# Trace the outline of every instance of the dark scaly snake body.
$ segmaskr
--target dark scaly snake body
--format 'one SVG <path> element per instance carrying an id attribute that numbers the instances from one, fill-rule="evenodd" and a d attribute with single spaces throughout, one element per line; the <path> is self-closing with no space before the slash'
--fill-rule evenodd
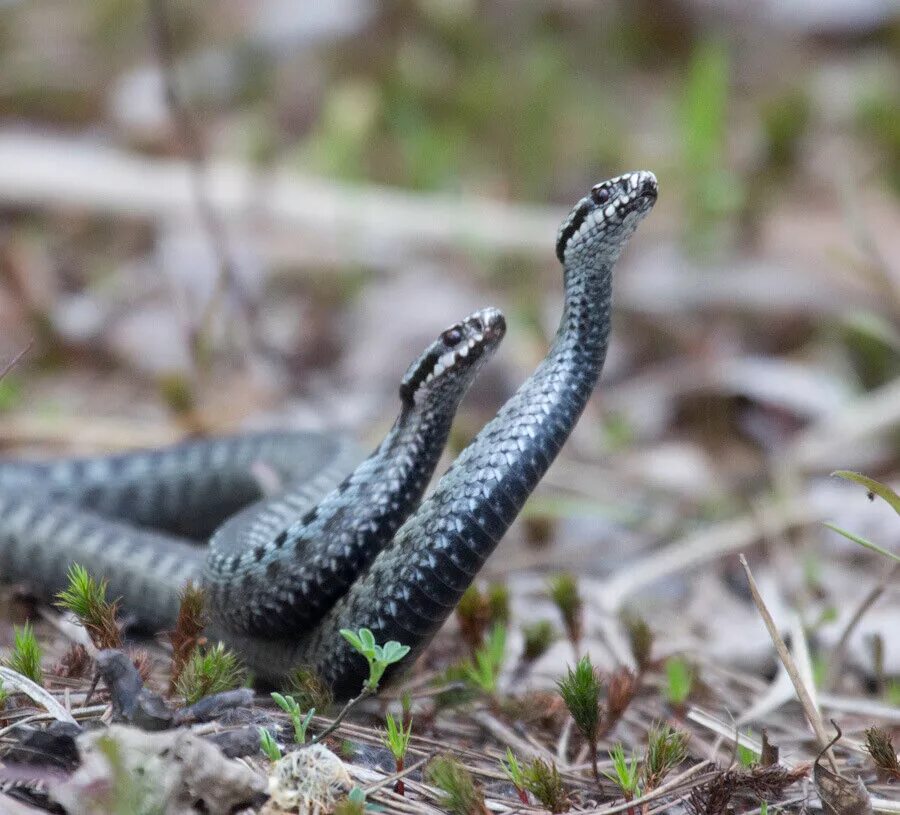
<path id="1" fill-rule="evenodd" d="M 286 490 L 285 500 L 301 503 L 321 479 L 337 481 L 359 460 L 358 448 L 346 437 L 300 432 L 277 432 L 181 443 L 165 449 L 79 459 L 62 459 L 48 462 L 4 461 L 0 466 L 0 581 L 26 583 L 47 599 L 65 586 L 69 564 L 78 562 L 110 580 L 110 596 L 124 598 L 126 612 L 149 631 L 170 629 L 176 617 L 180 590 L 188 580 L 200 581 L 206 553 L 188 538 L 155 530 L 201 538 L 230 516 L 261 496 L 252 467 L 260 461 L 295 488 Z"/>
<path id="2" fill-rule="evenodd" d="M 369 562 L 418 503 L 440 457 L 458 404 L 481 367 L 497 348 L 505 333 L 505 319 L 497 309 L 482 309 L 442 333 L 410 368 L 401 383 L 401 413 L 383 442 L 352 474 L 337 484 L 360 458 L 355 444 L 338 435 L 310 433 L 264 433 L 179 444 L 166 449 L 92 458 L 37 462 L 11 461 L 0 464 L 0 578 L 29 584 L 47 599 L 66 585 L 66 572 L 73 561 L 108 579 L 111 596 L 122 597 L 124 609 L 143 630 L 170 629 L 176 620 L 180 591 L 187 582 L 204 583 L 212 611 L 212 632 L 228 640 L 228 630 L 258 632 L 268 617 L 283 624 L 289 619 L 302 630 L 311 626 L 356 575 Z M 283 489 L 273 498 L 258 500 L 260 489 L 253 470 L 261 465 L 283 482 Z M 215 528 L 208 550 L 191 541 L 154 531 L 161 528 L 206 536 Z M 275 559 L 286 555 L 294 559 L 289 565 Z M 189 512 L 194 516 L 188 526 L 182 521 Z M 297 598 L 297 584 L 307 593 Z"/>
<path id="3" fill-rule="evenodd" d="M 212 590 L 215 632 L 238 649 L 260 675 L 278 677 L 303 664 L 313 668 L 343 697 L 356 693 L 366 673 L 365 663 L 339 635 L 339 628 L 370 627 L 379 642 L 394 638 L 420 651 L 443 623 L 565 442 L 594 388 L 605 357 L 610 325 L 612 270 L 625 243 L 656 201 L 656 180 L 650 172 L 636 172 L 599 184 L 578 204 L 558 231 L 557 254 L 565 269 L 565 307 L 557 334 L 547 358 L 460 456 L 417 510 L 388 538 L 368 542 L 362 565 L 346 566 L 345 548 L 327 537 L 311 541 L 298 529 L 280 529 L 298 507 L 277 510 L 275 520 L 265 521 L 252 510 L 231 523 L 238 535 L 221 531 L 228 540 L 214 540 L 206 578 Z M 326 559 L 324 575 L 342 574 L 342 588 L 313 610 L 311 622 L 303 622 L 308 595 L 298 595 L 292 576 L 305 573 L 303 559 L 312 544 Z M 53 548 L 51 529 L 36 546 L 20 546 L 19 556 L 39 558 L 39 566 L 29 572 L 43 579 L 48 551 Z M 0 554 L 4 568 L 17 559 L 6 554 L 10 512 L 0 507 Z M 132 541 L 135 551 L 153 550 L 154 541 Z M 340 488 L 318 504 L 321 511 L 342 494 Z M 17 527 L 34 528 L 35 518 L 23 514 Z M 301 546 L 277 544 L 276 539 L 282 532 Z M 258 558 L 246 544 L 251 539 L 262 550 Z M 276 579 L 268 582 L 264 573 L 274 565 Z M 310 494 L 309 503 L 298 501 L 309 512 L 317 499 Z M 170 547 L 190 547 L 181 541 L 167 541 Z M 246 603 L 245 580 L 254 601 Z M 353 526 L 353 509 L 343 516 Z M 20 563 L 17 572 L 30 571 Z"/>

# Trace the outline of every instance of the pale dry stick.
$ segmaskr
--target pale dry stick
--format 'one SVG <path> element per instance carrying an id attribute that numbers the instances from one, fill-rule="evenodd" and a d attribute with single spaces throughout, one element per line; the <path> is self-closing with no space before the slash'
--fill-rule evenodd
<path id="1" fill-rule="evenodd" d="M 819 706 L 818 693 L 815 682 L 813 666 L 806 633 L 799 615 L 792 610 L 789 616 L 789 631 L 792 643 L 790 653 L 797 668 L 798 676 L 806 690 L 813 709 L 821 722 L 821 715 Z"/>
<path id="2" fill-rule="evenodd" d="M 801 501 L 785 503 L 775 499 L 767 499 L 760 503 L 754 513 L 708 527 L 671 544 L 655 553 L 629 563 L 628 567 L 616 573 L 600 587 L 598 594 L 605 609 L 611 614 L 617 613 L 629 596 L 663 578 L 695 567 L 709 560 L 739 551 L 757 541 L 763 533 L 781 532 L 822 519 L 821 512 Z"/>
<path id="3" fill-rule="evenodd" d="M 75 723 L 73 715 L 62 706 L 53 695 L 36 683 L 19 673 L 7 667 L 0 667 L 0 681 L 5 689 L 24 694 L 46 710 L 49 715 L 60 721 Z"/>
<path id="4" fill-rule="evenodd" d="M 409 779 L 405 780 L 408 793 L 415 792 L 417 799 L 409 795 L 401 798 L 389 790 L 381 790 L 375 794 L 390 804 L 392 810 L 419 815 L 432 812 L 436 815 L 443 815 L 440 810 L 435 809 L 429 804 L 418 798 L 435 797 L 429 787 Z M 383 774 L 367 767 L 353 764 L 348 764 L 348 771 L 354 780 L 363 784 L 377 784 L 384 778 Z"/>
<path id="5" fill-rule="evenodd" d="M 522 738 L 506 725 L 484 710 L 472 712 L 471 718 L 499 741 L 511 745 L 519 753 L 532 757 L 539 757 L 546 761 L 555 761 L 555 756 L 551 751 L 541 745 L 534 745 Z M 559 769 L 569 769 L 563 763 Z"/>
<path id="6" fill-rule="evenodd" d="M 25 719 L 37 721 L 53 721 L 57 718 L 48 712 L 32 714 L 20 711 L 18 712 L 5 712 L 3 718 L 10 722 L 12 727 L 22 723 Z M 88 718 L 104 712 L 110 707 L 105 703 L 103 704 L 76 708 L 69 711 L 75 719 L 82 718 Z M 6 732 L 7 727 L 1 732 Z"/>
<path id="7" fill-rule="evenodd" d="M 896 725 L 900 725 L 900 707 L 863 698 L 840 696 L 823 692 L 820 696 L 820 702 L 823 708 L 864 718 L 889 722 Z"/>
<path id="8" fill-rule="evenodd" d="M 546 235 L 554 235 L 564 212 L 560 208 L 513 205 L 479 198 L 420 194 L 382 187 L 345 184 L 309 177 L 279 169 L 268 186 L 265 205 L 269 239 L 258 247 L 267 266 L 291 267 L 321 261 L 323 254 L 344 272 L 348 261 L 393 265 L 399 257 L 420 249 L 475 247 L 495 252 L 516 252 L 549 259 L 553 248 Z M 192 218 L 196 212 L 191 165 L 186 161 L 157 159 L 73 138 L 1 133 L 0 138 L 0 202 L 47 209 L 71 208 L 95 213 L 156 220 Z M 243 217 L 254 186 L 255 169 L 244 165 L 209 162 L 205 186 L 212 206 L 230 224 Z"/>
<path id="9" fill-rule="evenodd" d="M 790 653 L 760 593 L 745 556 L 741 554 L 739 559 L 747 577 L 751 594 L 771 638 L 780 659 L 789 675 L 808 721 L 814 732 L 821 748 L 825 748 L 833 740 L 826 733 L 821 717 Z M 830 748 L 825 751 L 835 774 L 840 775 L 832 752 Z"/>
<path id="10" fill-rule="evenodd" d="M 618 663 L 636 673 L 638 667 L 631 650 L 630 644 L 622 621 L 619 616 L 610 614 L 601 614 L 599 622 L 599 626 L 603 639 L 603 643 L 614 658 Z"/>
<path id="11" fill-rule="evenodd" d="M 37 613 L 43 621 L 52 627 L 64 638 L 69 642 L 83 646 L 91 657 L 96 657 L 98 650 L 91 640 L 85 627 L 69 612 L 62 614 L 52 611 L 48 608 L 39 605 Z"/>
<path id="12" fill-rule="evenodd" d="M 833 689 L 844 663 L 849 638 L 867 612 L 878 600 L 888 587 L 900 573 L 900 563 L 895 562 L 888 566 L 877 583 L 872 587 L 859 604 L 844 628 L 837 642 L 829 654 L 823 686 L 828 689 Z"/>
<path id="13" fill-rule="evenodd" d="M 567 753 L 570 736 L 574 723 L 570 716 L 566 720 L 561 730 L 560 735 L 557 741 L 556 756 L 558 762 L 563 762 Z"/>
<path id="14" fill-rule="evenodd" d="M 38 721 L 54 720 L 56 718 L 45 713 L 38 713 L 25 716 L 15 720 L 10 724 L 0 730 L 0 739 L 4 736 L 22 725 Z"/>
<path id="15" fill-rule="evenodd" d="M 753 738 L 738 731 L 739 725 L 723 722 L 712 714 L 694 705 L 687 713 L 687 719 L 716 734 L 719 738 L 714 746 L 714 752 L 718 751 L 720 741 L 729 741 L 733 745 L 738 744 L 761 755 L 762 747 L 760 742 Z"/>
<path id="16" fill-rule="evenodd" d="M 327 727 L 308 742 L 310 745 L 319 743 L 337 729 L 351 710 L 363 701 L 376 693 L 377 689 L 371 687 L 367 682 L 359 694 L 348 701 L 345 704 Z"/>
<path id="17" fill-rule="evenodd" d="M 20 361 L 24 356 L 32 347 L 35 341 L 32 339 L 19 351 L 15 354 L 9 362 L 0 369 L 0 380 L 2 380 Z"/>
<path id="18" fill-rule="evenodd" d="M 404 778 L 427 763 L 430 758 L 426 756 L 404 768 L 404 771 L 396 772 L 371 785 L 366 787 L 364 791 L 367 795 L 378 791 L 384 787 L 394 784 L 398 780 Z"/>

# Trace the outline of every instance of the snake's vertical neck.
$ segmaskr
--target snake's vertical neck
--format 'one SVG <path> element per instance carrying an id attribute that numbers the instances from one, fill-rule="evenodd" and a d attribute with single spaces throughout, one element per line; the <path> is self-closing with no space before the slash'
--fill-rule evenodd
<path id="1" fill-rule="evenodd" d="M 610 330 L 612 271 L 623 246 L 656 199 L 656 180 L 650 173 L 633 173 L 600 185 L 578 204 L 561 228 L 556 251 L 564 265 L 565 303 L 560 325 L 547 357 L 447 471 L 416 513 L 403 524 L 392 542 L 321 623 L 315 633 L 301 643 L 294 656 L 317 666 L 339 695 L 354 693 L 362 667 L 359 657 L 340 641 L 339 628 L 370 627 L 379 642 L 394 639 L 421 650 L 449 615 L 562 447 L 588 401 L 604 363 Z"/>

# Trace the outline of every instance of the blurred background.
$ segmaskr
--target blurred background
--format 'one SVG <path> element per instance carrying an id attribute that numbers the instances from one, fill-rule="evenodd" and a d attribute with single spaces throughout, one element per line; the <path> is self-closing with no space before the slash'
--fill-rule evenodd
<path id="1" fill-rule="evenodd" d="M 342 427 L 374 445 L 397 411 L 397 382 L 410 361 L 437 332 L 477 307 L 494 304 L 507 313 L 508 339 L 466 400 L 454 430 L 451 454 L 463 446 L 541 360 L 558 321 L 562 276 L 553 252 L 557 224 L 594 182 L 630 169 L 651 168 L 659 176 L 661 197 L 616 270 L 614 338 L 601 386 L 568 446 L 485 571 L 508 583 L 516 614 L 547 616 L 546 575 L 564 568 L 581 574 L 589 638 L 605 631 L 596 662 L 615 636 L 605 623 L 621 609 L 638 606 L 674 649 L 701 645 L 714 658 L 753 663 L 769 653 L 770 643 L 749 604 L 736 553 L 748 552 L 776 615 L 798 614 L 820 660 L 887 563 L 821 526 L 826 519 L 890 548 L 900 540 L 896 515 L 861 489 L 828 476 L 835 468 L 853 468 L 897 484 L 900 435 L 900 7 L 895 0 L 666 1 L 524 0 L 333 0 L 21 2 L 0 3 L 0 359 L 21 359 L 0 383 L 0 441 L 8 453 L 97 451 L 168 442 L 187 435 L 269 426 Z M 900 700 L 900 642 L 889 636 L 900 602 L 894 582 L 853 633 L 849 651 L 859 679 Z M 549 676 L 570 653 L 562 642 L 547 654 Z"/>

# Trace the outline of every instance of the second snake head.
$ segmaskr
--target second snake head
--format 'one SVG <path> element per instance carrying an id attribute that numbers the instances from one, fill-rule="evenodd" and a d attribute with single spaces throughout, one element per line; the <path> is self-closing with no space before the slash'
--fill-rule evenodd
<path id="1" fill-rule="evenodd" d="M 449 402 L 459 400 L 485 362 L 493 355 L 505 335 L 506 325 L 502 312 L 495 308 L 486 308 L 477 311 L 444 330 L 439 336 L 408 369 L 401 382 L 400 395 L 403 402 L 408 405 L 421 404 L 426 398 L 431 404 L 444 397 Z"/>

